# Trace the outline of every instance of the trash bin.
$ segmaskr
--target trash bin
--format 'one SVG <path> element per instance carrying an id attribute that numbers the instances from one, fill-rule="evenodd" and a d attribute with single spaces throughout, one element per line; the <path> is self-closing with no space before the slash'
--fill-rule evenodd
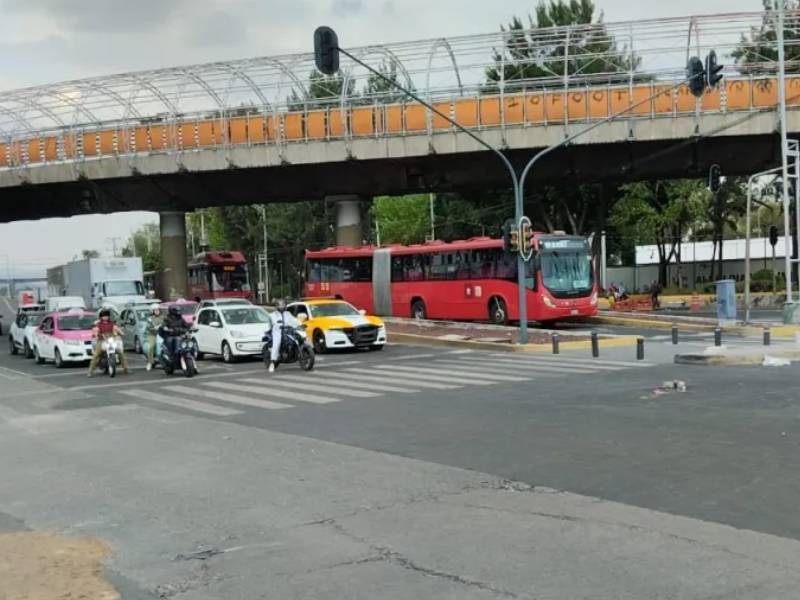
<path id="1" fill-rule="evenodd" d="M 716 281 L 716 288 L 717 314 L 719 320 L 736 320 L 736 308 L 735 284 L 734 280 L 727 279 Z"/>

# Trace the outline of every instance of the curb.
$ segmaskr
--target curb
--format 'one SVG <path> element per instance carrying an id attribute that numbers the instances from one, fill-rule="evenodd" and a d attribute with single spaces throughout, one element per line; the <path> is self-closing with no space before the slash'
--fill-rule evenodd
<path id="1" fill-rule="evenodd" d="M 474 340 L 449 340 L 414 334 L 389 332 L 389 339 L 391 343 L 445 347 L 453 347 L 470 349 L 513 352 L 526 352 L 530 353 L 543 352 L 552 353 L 552 347 L 551 343 L 543 344 L 528 344 L 524 346 L 513 344 L 485 342 Z M 637 336 L 620 336 L 612 338 L 602 338 L 598 339 L 600 348 L 635 346 L 637 342 Z M 561 341 L 559 345 L 561 349 L 567 350 L 574 349 L 591 349 L 591 340 L 582 340 L 580 341 Z"/>
<path id="2" fill-rule="evenodd" d="M 589 324 L 601 324 L 643 327 L 653 329 L 660 329 L 671 330 L 673 321 L 661 320 L 641 319 L 632 317 L 608 316 L 594 316 L 580 321 Z M 682 322 L 678 326 L 684 329 L 713 331 L 715 325 L 686 323 Z"/>
<path id="3" fill-rule="evenodd" d="M 772 353 L 766 352 L 738 355 L 710 355 L 696 354 L 674 355 L 674 364 L 701 366 L 758 366 L 762 364 L 766 356 L 777 358 L 794 359 L 800 358 L 800 351 L 785 351 Z"/>

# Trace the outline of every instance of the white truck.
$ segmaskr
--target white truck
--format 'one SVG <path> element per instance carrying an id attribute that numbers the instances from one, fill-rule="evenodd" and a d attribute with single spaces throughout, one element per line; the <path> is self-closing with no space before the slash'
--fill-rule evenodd
<path id="1" fill-rule="evenodd" d="M 126 304 L 144 303 L 146 299 L 143 283 L 143 268 L 141 259 L 136 257 L 116 257 L 112 258 L 93 258 L 76 261 L 47 270 L 49 296 L 81 296 L 88 308 L 98 309 L 108 305 L 120 312 Z"/>

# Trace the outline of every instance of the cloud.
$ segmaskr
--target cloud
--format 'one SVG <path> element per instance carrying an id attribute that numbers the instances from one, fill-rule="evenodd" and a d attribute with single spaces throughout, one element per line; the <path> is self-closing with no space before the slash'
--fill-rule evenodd
<path id="1" fill-rule="evenodd" d="M 218 10 L 210 14 L 197 17 L 191 20 L 190 27 L 184 33 L 184 38 L 187 43 L 196 46 L 219 46 L 242 45 L 247 43 L 247 33 L 245 23 L 246 17 L 235 11 L 229 12 Z"/>
<path id="2" fill-rule="evenodd" d="M 334 14 L 340 17 L 349 17 L 361 12 L 365 8 L 363 0 L 333 0 L 332 6 L 332 10 Z"/>

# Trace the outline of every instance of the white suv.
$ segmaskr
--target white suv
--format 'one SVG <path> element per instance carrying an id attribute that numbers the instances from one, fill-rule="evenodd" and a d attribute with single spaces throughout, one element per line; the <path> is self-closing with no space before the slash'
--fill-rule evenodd
<path id="1" fill-rule="evenodd" d="M 25 358 L 33 358 L 34 337 L 35 332 L 45 315 L 45 312 L 19 312 L 9 331 L 9 349 L 11 354 L 15 355 L 22 351 Z"/>

